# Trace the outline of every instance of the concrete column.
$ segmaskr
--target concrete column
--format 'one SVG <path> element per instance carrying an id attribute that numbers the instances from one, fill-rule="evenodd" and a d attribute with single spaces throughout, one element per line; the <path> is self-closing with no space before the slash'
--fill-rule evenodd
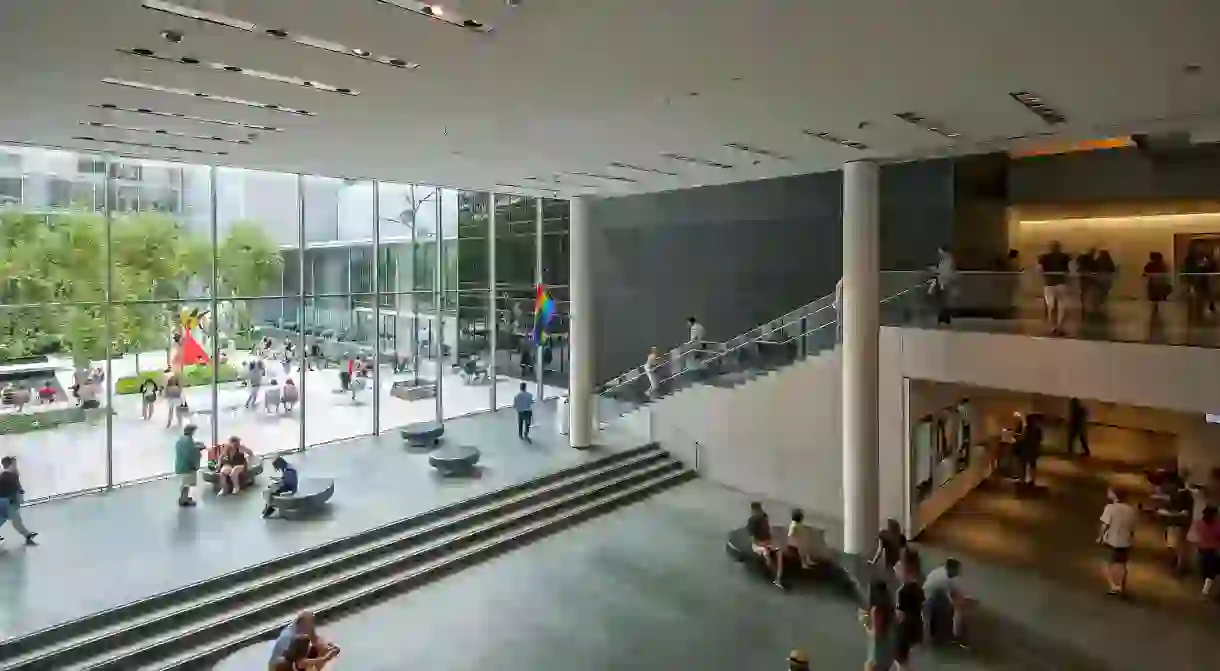
<path id="1" fill-rule="evenodd" d="M 591 261 L 591 244 L 587 214 L 587 199 L 577 196 L 570 199 L 570 316 L 569 335 L 570 377 L 569 381 L 570 447 L 581 449 L 591 447 L 593 440 L 594 405 L 593 354 L 595 345 Z"/>
<path id="2" fill-rule="evenodd" d="M 842 406 L 844 527 L 844 549 L 848 554 L 862 555 L 871 551 L 879 524 L 878 399 L 879 307 L 879 168 L 875 163 L 860 161 L 845 163 L 843 171 L 843 287 Z"/>

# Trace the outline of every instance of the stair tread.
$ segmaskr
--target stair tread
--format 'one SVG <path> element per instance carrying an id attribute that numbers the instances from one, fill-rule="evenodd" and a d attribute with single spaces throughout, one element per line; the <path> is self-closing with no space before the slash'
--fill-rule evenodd
<path id="1" fill-rule="evenodd" d="M 492 540 L 515 528 L 514 522 L 531 517 L 552 508 L 563 509 L 564 505 L 594 495 L 594 501 L 607 497 L 622 483 L 646 475 L 653 477 L 668 473 L 681 472 L 681 464 L 671 459 L 640 469 L 629 469 L 620 477 L 555 498 L 548 498 L 524 509 L 492 519 L 476 526 L 455 531 L 419 545 L 400 549 L 390 554 L 352 567 L 343 573 L 322 575 L 286 590 L 267 595 L 256 601 L 244 601 L 235 607 L 204 618 L 185 621 L 179 625 L 156 635 L 113 647 L 86 661 L 75 663 L 63 668 L 89 669 L 156 646 L 167 644 L 179 637 L 216 626 L 237 617 L 246 616 L 293 598 L 301 597 L 321 588 L 357 582 L 370 572 L 400 563 L 410 563 L 412 559 L 432 553 L 457 540 L 467 537 L 490 533 Z M 426 564 L 443 559 L 445 555 L 434 560 L 425 560 Z"/>
<path id="2" fill-rule="evenodd" d="M 35 647 L 28 651 L 7 659 L 0 670 L 17 669 L 38 659 L 80 646 L 93 644 L 114 634 L 155 623 L 168 618 L 189 616 L 189 611 L 215 601 L 234 597 L 288 578 L 293 575 L 351 559 L 365 553 L 414 537 L 434 533 L 444 528 L 537 498 L 549 502 L 553 493 L 572 487 L 587 486 L 619 471 L 626 472 L 641 465 L 670 458 L 663 450 L 654 447 L 629 451 L 627 456 L 596 461 L 562 477 L 500 497 L 491 497 L 481 504 L 468 508 L 460 508 L 452 515 L 416 524 L 392 524 L 368 530 L 369 536 L 343 539 L 357 544 L 347 547 L 338 547 L 332 552 L 315 556 L 297 563 L 288 562 L 269 573 L 253 574 L 232 585 L 220 586 L 227 576 L 221 576 L 174 591 L 185 593 L 183 598 L 168 603 L 164 606 L 141 612 L 133 609 L 131 615 L 108 624 L 102 622 L 75 635 Z M 132 602 L 113 611 L 104 611 L 94 616 L 113 615 L 138 602 Z M 192 587 L 200 591 L 193 596 L 184 596 Z M 292 558 L 299 552 L 284 557 Z"/>
<path id="3" fill-rule="evenodd" d="M 562 515 L 542 519 L 518 529 L 513 533 L 496 536 L 480 542 L 454 555 L 446 555 L 425 563 L 405 575 L 395 575 L 382 580 L 373 585 L 356 590 L 354 594 L 344 594 L 308 609 L 321 615 L 328 609 L 337 607 L 354 598 L 419 578 L 450 564 L 475 556 L 508 541 L 534 533 L 577 516 L 656 488 L 667 483 L 675 483 L 692 475 L 690 471 L 678 469 L 661 472 L 638 484 L 594 499 Z M 283 628 L 288 620 L 281 616 L 266 618 L 257 624 L 223 638 L 191 649 L 168 660 L 140 668 L 150 671 L 175 671 L 216 650 L 237 648 L 267 637 Z"/>

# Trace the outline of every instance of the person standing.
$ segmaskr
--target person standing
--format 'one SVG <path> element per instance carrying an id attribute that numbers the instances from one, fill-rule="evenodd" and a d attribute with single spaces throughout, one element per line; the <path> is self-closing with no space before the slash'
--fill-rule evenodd
<path id="1" fill-rule="evenodd" d="M 1019 477 L 1021 484 L 1032 488 L 1036 486 L 1036 480 L 1037 464 L 1041 454 L 1043 438 L 1043 432 L 1041 424 L 1042 417 L 1037 414 L 1031 414 L 1026 417 L 1024 426 L 1017 440 L 1015 447 L 1016 456 L 1020 467 Z"/>
<path id="2" fill-rule="evenodd" d="M 955 261 L 949 248 L 942 245 L 938 250 L 938 262 L 934 269 L 934 275 L 932 287 L 937 311 L 937 318 L 938 324 L 951 324 L 953 305 L 953 295 L 956 290 L 957 269 Z"/>
<path id="3" fill-rule="evenodd" d="M 861 620 L 868 634 L 869 646 L 868 658 L 864 666 L 864 671 L 890 671 L 894 663 L 893 645 L 894 637 L 893 633 L 895 614 L 888 584 L 885 580 L 877 579 L 870 584 L 867 611 L 861 613 Z"/>
<path id="4" fill-rule="evenodd" d="M 142 419 L 147 420 L 152 418 L 155 408 L 155 404 L 158 393 L 160 391 L 159 386 L 153 377 L 147 377 L 141 383 L 139 390 L 142 402 Z"/>
<path id="5" fill-rule="evenodd" d="M 1192 535 L 1196 540 L 1199 570 L 1204 580 L 1202 591 L 1203 597 L 1211 597 L 1215 581 L 1220 573 L 1220 517 L 1215 506 L 1209 505 L 1203 508 L 1200 518 L 1193 523 Z"/>
<path id="6" fill-rule="evenodd" d="M 1115 487 L 1110 492 L 1111 501 L 1103 510 L 1100 520 L 1099 543 L 1106 547 L 1109 555 L 1105 568 L 1106 577 L 1109 584 L 1109 594 L 1115 596 L 1122 595 L 1126 592 L 1127 567 L 1134 538 L 1137 515 L 1136 509 L 1127 502 L 1127 494 L 1123 488 Z"/>
<path id="7" fill-rule="evenodd" d="M 1067 428 L 1067 439 L 1066 450 L 1069 455 L 1073 454 L 1076 442 L 1080 442 L 1081 450 L 1081 455 L 1087 457 L 1091 455 L 1088 442 L 1088 416 L 1087 411 L 1082 402 L 1077 398 L 1073 397 L 1069 401 Z"/>
<path id="8" fill-rule="evenodd" d="M 910 658 L 913 648 L 923 643 L 924 625 L 923 611 L 926 599 L 922 585 L 923 579 L 919 555 L 914 548 L 908 547 L 903 552 L 899 564 L 899 570 L 902 582 L 896 593 L 896 613 L 897 619 L 895 653 L 895 661 L 898 671 L 905 671 L 910 668 Z"/>
<path id="9" fill-rule="evenodd" d="M 179 379 L 173 372 L 167 370 L 164 392 L 164 398 L 166 399 L 167 415 L 166 429 L 170 427 L 174 419 L 183 396 L 183 388 Z"/>
<path id="10" fill-rule="evenodd" d="M 1057 241 L 1052 241 L 1048 252 L 1040 257 L 1038 262 L 1044 286 L 1044 298 L 1047 319 L 1052 328 L 1051 335 L 1062 335 L 1066 315 L 1068 292 L 1067 284 L 1071 265 L 1071 257 L 1062 251 L 1061 244 Z"/>
<path id="11" fill-rule="evenodd" d="M 258 401 L 258 397 L 262 382 L 262 370 L 261 361 L 250 361 L 247 367 L 247 382 L 249 389 L 248 396 L 244 406 L 249 409 L 257 406 Z"/>
<path id="12" fill-rule="evenodd" d="M 6 456 L 0 461 L 0 465 L 3 469 L 0 473 L 0 499 L 7 501 L 7 518 L 17 532 L 24 537 L 26 545 L 37 545 L 34 539 L 38 536 L 37 532 L 30 531 L 24 524 L 20 511 L 20 507 L 23 502 L 24 494 L 18 470 L 16 457 Z M 0 519 L 0 524 L 4 523 Z"/>
<path id="13" fill-rule="evenodd" d="M 534 396 L 527 391 L 527 384 L 523 381 L 519 386 L 519 391 L 515 396 L 513 402 L 513 406 L 517 414 L 517 428 L 519 438 L 528 442 L 532 442 L 529 436 L 529 433 L 532 422 L 532 410 L 534 402 Z"/>
<path id="14" fill-rule="evenodd" d="M 193 424 L 187 424 L 183 429 L 183 434 L 177 440 L 175 444 L 175 473 L 179 481 L 180 493 L 177 504 L 182 507 L 191 507 L 197 504 L 190 496 L 191 490 L 197 483 L 197 474 L 200 464 L 202 446 L 194 440 L 197 427 Z"/>
<path id="15" fill-rule="evenodd" d="M 1091 248 L 1085 252 L 1077 256 L 1075 260 L 1075 273 L 1077 277 L 1078 289 L 1078 299 L 1082 320 L 1088 320 L 1094 315 L 1096 304 L 1096 273 L 1097 269 L 1096 262 L 1096 248 Z"/>
<path id="16" fill-rule="evenodd" d="M 648 383 L 647 396 L 652 397 L 656 394 L 659 385 L 656 374 L 656 368 L 658 360 L 658 353 L 656 347 L 651 347 L 645 363 L 644 368 Z"/>

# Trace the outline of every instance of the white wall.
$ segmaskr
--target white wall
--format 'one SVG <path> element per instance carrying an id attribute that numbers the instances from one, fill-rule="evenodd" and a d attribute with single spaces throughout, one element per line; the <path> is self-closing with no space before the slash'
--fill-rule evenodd
<path id="1" fill-rule="evenodd" d="M 1068 398 L 1072 396 L 1112 403 L 1153 407 L 1192 413 L 1220 410 L 1220 350 L 884 327 L 880 339 L 879 420 L 880 514 L 907 522 L 908 461 L 908 380 L 930 380 Z M 702 474 L 706 478 L 744 492 L 798 506 L 819 517 L 842 520 L 842 464 L 839 354 L 832 350 L 734 388 L 694 387 L 664 399 L 651 406 L 653 436 L 664 445 L 685 446 L 696 440 L 702 445 Z M 1211 427 L 1203 427 L 1198 438 L 1185 441 L 1187 455 L 1198 469 L 1207 458 L 1220 466 L 1220 430 L 1204 435 Z"/>

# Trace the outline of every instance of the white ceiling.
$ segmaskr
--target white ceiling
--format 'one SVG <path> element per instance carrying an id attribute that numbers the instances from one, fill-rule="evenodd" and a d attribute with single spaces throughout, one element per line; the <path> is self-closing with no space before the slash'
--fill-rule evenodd
<path id="1" fill-rule="evenodd" d="M 906 158 L 1007 147 L 1007 138 L 1057 130 L 1068 137 L 1094 137 L 1128 131 L 1220 128 L 1220 51 L 1215 42 L 1220 3 L 1213 0 L 526 0 L 514 9 L 503 0 L 439 0 L 444 9 L 478 19 L 494 28 L 485 35 L 397 8 L 379 0 L 176 0 L 181 4 L 418 63 L 418 69 L 400 68 L 143 8 L 141 0 L 4 0 L 0 13 L 0 140 L 317 174 L 421 182 L 487 190 L 498 184 L 549 187 L 564 195 L 634 193 L 820 171 L 860 157 Z M 262 132 L 248 145 L 78 125 L 81 121 L 196 135 L 244 138 L 246 129 L 90 108 L 105 104 L 282 127 L 284 132 Z M 120 53 L 136 47 L 175 59 L 187 56 L 354 89 L 354 96 Z M 101 83 L 109 77 L 299 108 L 316 113 L 307 117 L 235 104 Z M 1035 92 L 1069 118 L 1053 129 L 1007 95 L 1020 89 Z M 73 135 L 228 152 L 222 156 L 83 142 Z M 959 134 L 954 141 L 898 120 L 899 112 L 915 112 Z M 803 128 L 869 144 L 864 153 L 807 136 Z M 696 166 L 660 156 L 666 152 L 731 164 L 732 170 Z M 783 161 L 724 147 L 733 142 L 789 155 Z M 613 161 L 678 173 L 670 176 L 608 166 Z M 171 45 L 158 36 L 165 29 L 181 30 L 183 42 Z M 568 175 L 575 172 L 622 176 L 636 183 Z M 1187 64 L 1202 66 L 1196 75 L 1182 71 Z"/>

